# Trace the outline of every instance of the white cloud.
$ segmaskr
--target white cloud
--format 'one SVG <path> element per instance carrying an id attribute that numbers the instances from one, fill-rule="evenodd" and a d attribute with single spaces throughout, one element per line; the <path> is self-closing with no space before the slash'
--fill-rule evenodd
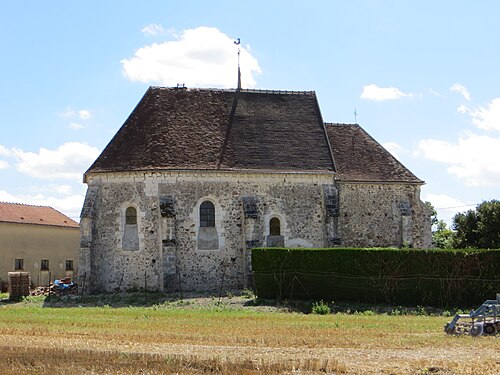
<path id="1" fill-rule="evenodd" d="M 408 97 L 413 95 L 404 93 L 397 88 L 393 87 L 379 87 L 373 84 L 363 86 L 363 91 L 360 97 L 362 99 L 377 101 L 394 100 L 399 99 L 403 97 Z"/>
<path id="2" fill-rule="evenodd" d="M 52 183 L 50 184 L 43 184 L 32 185 L 24 189 L 29 191 L 30 195 L 38 195 L 43 194 L 41 195 L 53 194 L 55 193 L 67 196 L 73 194 L 73 186 L 66 184 Z"/>
<path id="3" fill-rule="evenodd" d="M 429 139 L 419 141 L 417 154 L 423 155 L 425 158 L 449 165 L 448 172 L 464 182 L 467 186 L 500 186 L 500 138 L 491 137 L 486 135 L 479 135 L 469 132 L 461 136 L 457 143 L 451 143 L 444 141 Z"/>
<path id="4" fill-rule="evenodd" d="M 438 214 L 438 219 L 443 220 L 449 225 L 451 225 L 453 216 L 457 213 L 468 209 L 473 207 L 475 205 L 470 205 L 470 203 L 464 202 L 456 198 L 443 194 L 434 194 L 430 193 L 423 196 L 423 201 L 428 201 L 432 203 Z"/>
<path id="5" fill-rule="evenodd" d="M 49 150 L 45 148 L 41 148 L 38 153 L 28 152 L 18 149 L 12 149 L 12 154 L 17 160 L 16 168 L 20 172 L 32 177 L 44 179 L 53 179 L 60 178 L 64 179 L 81 180 L 83 173 L 97 157 L 99 153 L 98 149 L 84 143 L 70 142 L 62 145 L 58 148 L 54 150 Z"/>
<path id="6" fill-rule="evenodd" d="M 446 96 L 435 90 L 431 88 L 430 87 L 429 91 L 431 95 L 441 98 L 445 99 L 446 97 Z"/>
<path id="7" fill-rule="evenodd" d="M 462 114 L 466 114 L 466 113 L 468 114 L 472 111 L 467 107 L 468 106 L 462 105 L 457 108 L 457 112 L 458 112 Z"/>
<path id="8" fill-rule="evenodd" d="M 400 145 L 396 143 L 392 142 L 387 142 L 382 144 L 382 146 L 388 151 L 397 159 L 399 159 L 400 154 L 403 152 L 404 152 L 404 148 Z"/>
<path id="9" fill-rule="evenodd" d="M 63 118 L 72 118 L 76 117 L 76 111 L 68 107 L 62 112 L 58 115 Z"/>
<path id="10" fill-rule="evenodd" d="M 84 128 L 85 127 L 81 124 L 73 122 L 72 121 L 69 125 L 70 128 L 74 130 L 79 130 Z"/>
<path id="11" fill-rule="evenodd" d="M 11 151 L 5 147 L 1 145 L 0 146 L 0 156 L 5 156 L 7 157 L 11 155 Z"/>
<path id="12" fill-rule="evenodd" d="M 163 27 L 164 26 L 162 26 L 158 24 L 150 24 L 146 26 L 140 31 L 146 35 L 153 36 L 155 36 L 164 32 L 165 31 Z"/>
<path id="13" fill-rule="evenodd" d="M 184 30 L 175 40 L 159 43 L 155 43 L 138 49 L 132 57 L 121 60 L 124 74 L 129 80 L 147 83 L 152 82 L 168 86 L 174 86 L 178 83 L 183 83 L 189 86 L 202 87 L 237 87 L 237 51 L 234 40 L 214 27 L 202 27 Z M 252 87 L 256 85 L 254 74 L 262 73 L 257 60 L 250 54 L 249 49 L 241 48 L 241 70 L 243 87 Z"/>
<path id="14" fill-rule="evenodd" d="M 470 94 L 466 87 L 461 84 L 457 83 L 455 83 L 450 87 L 450 91 L 458 93 L 461 95 L 468 101 L 470 100 Z"/>
<path id="15" fill-rule="evenodd" d="M 11 151 L 2 145 L 0 145 L 0 156 L 6 157 L 10 157 L 12 153 L 11 152 Z M 2 169 L 6 169 L 9 167 L 9 163 L 8 162 L 4 160 L 0 160 L 0 170 Z"/>
<path id="16" fill-rule="evenodd" d="M 75 110 L 70 107 L 67 107 L 64 111 L 59 114 L 60 117 L 70 119 L 74 119 L 89 120 L 92 116 L 92 112 L 86 109 Z"/>
<path id="17" fill-rule="evenodd" d="M 83 120 L 87 120 L 91 118 L 91 112 L 88 110 L 79 110 L 78 113 L 79 118 Z"/>
<path id="18" fill-rule="evenodd" d="M 500 131 L 500 98 L 495 98 L 485 107 L 479 107 L 475 109 L 471 109 L 463 105 L 458 108 L 457 111 L 463 114 L 467 114 L 471 116 L 473 124 L 477 127 L 481 129 L 489 131 L 491 130 Z"/>

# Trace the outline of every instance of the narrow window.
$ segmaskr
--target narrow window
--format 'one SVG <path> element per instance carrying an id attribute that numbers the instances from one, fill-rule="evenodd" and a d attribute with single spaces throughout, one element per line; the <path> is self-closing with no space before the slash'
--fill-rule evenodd
<path id="1" fill-rule="evenodd" d="M 137 224 L 137 212 L 135 208 L 133 207 L 128 207 L 126 210 L 126 219 L 125 224 L 129 225 L 133 225 Z"/>
<path id="2" fill-rule="evenodd" d="M 49 260 L 47 259 L 42 259 L 41 261 L 41 265 L 40 270 L 43 271 L 48 271 L 49 269 Z"/>
<path id="3" fill-rule="evenodd" d="M 273 236 L 279 236 L 281 235 L 281 231 L 280 222 L 279 218 L 275 217 L 270 220 L 270 235 Z"/>
<path id="4" fill-rule="evenodd" d="M 22 259 L 15 259 L 15 263 L 14 268 L 16 270 L 23 270 L 24 268 L 24 260 Z"/>
<path id="5" fill-rule="evenodd" d="M 65 263 L 65 270 L 68 271 L 72 271 L 74 270 L 73 265 L 73 260 L 66 260 Z"/>
<path id="6" fill-rule="evenodd" d="M 215 207 L 213 203 L 209 201 L 204 201 L 200 206 L 200 227 L 215 227 Z"/>
<path id="7" fill-rule="evenodd" d="M 132 206 L 128 206 L 125 211 L 125 222 L 123 234 L 122 239 L 122 250 L 134 251 L 139 250 L 138 223 L 137 213 L 137 209 Z"/>

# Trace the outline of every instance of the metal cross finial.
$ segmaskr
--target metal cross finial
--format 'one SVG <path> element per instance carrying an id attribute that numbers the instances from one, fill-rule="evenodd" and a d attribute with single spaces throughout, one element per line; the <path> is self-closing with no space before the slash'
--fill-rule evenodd
<path id="1" fill-rule="evenodd" d="M 238 46 L 238 54 L 237 52 L 238 60 L 238 80 L 237 89 L 240 90 L 241 88 L 241 80 L 240 63 L 240 45 L 241 43 L 240 38 L 237 38 L 237 41 L 234 41 L 234 44 Z"/>
<path id="2" fill-rule="evenodd" d="M 357 114 L 356 107 L 354 110 L 355 124 L 357 124 L 357 118 L 358 112 Z"/>
<path id="3" fill-rule="evenodd" d="M 240 65 L 240 45 L 241 43 L 240 38 L 237 38 L 237 41 L 234 41 L 234 44 L 238 46 L 238 68 Z"/>

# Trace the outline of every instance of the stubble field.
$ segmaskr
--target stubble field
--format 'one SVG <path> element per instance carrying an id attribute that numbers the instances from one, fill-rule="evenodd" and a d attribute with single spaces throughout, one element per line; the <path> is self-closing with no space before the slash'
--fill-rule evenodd
<path id="1" fill-rule="evenodd" d="M 196 298 L 180 300 L 166 300 L 146 306 L 126 307 L 122 304 L 84 303 L 76 299 L 49 303 L 41 298 L 15 303 L 0 303 L 0 374 L 38 373 L 65 374 L 69 373 L 88 374 L 171 374 L 225 373 L 230 374 L 284 373 L 405 374 L 500 374 L 500 336 L 479 338 L 448 336 L 443 333 L 442 327 L 450 318 L 440 316 L 375 314 L 371 311 L 317 315 L 292 312 L 283 307 L 257 306 L 242 297 L 223 298 Z"/>

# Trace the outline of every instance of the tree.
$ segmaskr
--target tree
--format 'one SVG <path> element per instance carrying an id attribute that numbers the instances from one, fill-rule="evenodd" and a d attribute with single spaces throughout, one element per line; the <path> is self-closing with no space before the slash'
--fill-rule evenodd
<path id="1" fill-rule="evenodd" d="M 453 242 L 454 247 L 459 248 L 500 248 L 500 201 L 495 200 L 486 201 L 477 206 L 475 210 L 469 210 L 464 213 L 459 213 L 454 216 L 453 221 L 453 228 L 456 232 Z"/>
<path id="2" fill-rule="evenodd" d="M 430 214 L 432 230 L 432 243 L 433 247 L 438 248 L 452 248 L 453 244 L 454 232 L 448 228 L 446 223 L 442 220 L 438 220 L 437 212 L 431 202 L 427 201 L 425 203 L 429 210 Z"/>
<path id="3" fill-rule="evenodd" d="M 425 205 L 426 205 L 430 213 L 431 222 L 431 226 L 434 227 L 438 222 L 437 216 L 437 212 L 436 210 L 430 201 L 425 201 Z"/>
<path id="4" fill-rule="evenodd" d="M 436 229 L 432 233 L 432 243 L 435 248 L 447 249 L 453 247 L 453 241 L 455 234 L 455 232 L 447 227 L 447 223 L 442 220 L 439 220 L 436 225 Z"/>

